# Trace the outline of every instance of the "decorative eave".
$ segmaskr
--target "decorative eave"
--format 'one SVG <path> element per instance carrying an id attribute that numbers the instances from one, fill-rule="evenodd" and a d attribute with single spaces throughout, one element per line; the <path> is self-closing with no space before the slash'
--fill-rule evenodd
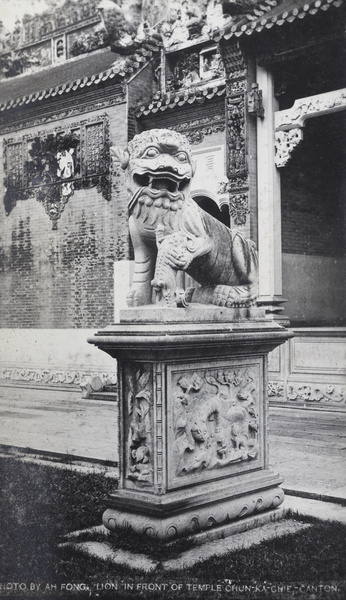
<path id="1" fill-rule="evenodd" d="M 222 39 L 228 40 L 233 37 L 239 38 L 240 36 L 253 34 L 255 32 L 260 32 L 266 29 L 270 29 L 275 26 L 281 26 L 285 23 L 291 23 L 298 19 L 303 19 L 309 15 L 314 15 L 321 11 L 327 11 L 331 6 L 338 7 L 344 4 L 344 0 L 285 0 L 264 15 L 258 17 L 254 14 L 247 15 L 236 23 L 231 23 L 222 28 L 215 29 L 211 34 L 211 38 L 218 42 Z"/>
<path id="2" fill-rule="evenodd" d="M 157 94 L 149 104 L 142 105 L 136 108 L 135 115 L 138 118 L 142 116 L 146 116 L 150 114 L 154 114 L 160 111 L 162 112 L 168 109 L 172 109 L 178 106 L 180 107 L 186 104 L 192 104 L 196 102 L 202 103 L 215 97 L 220 97 L 225 95 L 225 83 L 223 79 L 217 83 L 211 84 L 207 87 L 195 86 L 174 92 L 170 92 L 163 94 Z"/>
<path id="3" fill-rule="evenodd" d="M 144 47 L 138 48 L 136 52 L 118 63 L 105 70 L 93 75 L 75 80 L 53 87 L 10 100 L 0 105 L 0 112 L 26 105 L 76 91 L 85 87 L 91 87 L 115 78 L 118 80 L 132 75 L 150 61 L 156 53 L 160 50 L 161 44 L 157 41 L 150 40 L 150 44 L 146 43 Z"/>
<path id="4" fill-rule="evenodd" d="M 117 74 L 124 75 L 127 73 L 122 73 L 114 68 L 111 68 L 95 76 L 87 77 L 59 86 L 45 90 L 40 91 L 33 94 L 12 100 L 0 106 L 0 111 L 3 111 L 18 107 L 46 99 L 55 97 L 55 96 L 59 95 L 80 89 L 86 86 L 96 85 L 103 81 L 114 78 Z"/>

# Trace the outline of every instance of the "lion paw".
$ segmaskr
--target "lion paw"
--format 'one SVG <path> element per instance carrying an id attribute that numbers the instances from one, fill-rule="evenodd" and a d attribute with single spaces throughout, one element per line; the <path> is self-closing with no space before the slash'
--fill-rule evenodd
<path id="1" fill-rule="evenodd" d="M 150 304 L 151 302 L 151 287 L 148 294 L 147 288 L 144 289 L 136 287 L 132 287 L 126 297 L 127 304 L 129 308 Z"/>
<path id="2" fill-rule="evenodd" d="M 232 286 L 220 285 L 215 287 L 214 294 L 215 294 L 213 303 L 217 304 L 219 306 L 223 306 L 229 308 L 238 308 L 247 307 L 251 306 L 255 304 L 256 294 L 252 293 L 247 286 Z"/>
<path id="3" fill-rule="evenodd" d="M 229 308 L 244 307 L 249 307 L 255 305 L 257 296 L 256 291 L 247 286 L 237 286 L 217 285 L 215 286 L 209 286 L 198 288 L 189 288 L 185 293 L 185 300 L 188 305 L 190 302 L 208 304 L 213 304 L 217 306 Z"/>

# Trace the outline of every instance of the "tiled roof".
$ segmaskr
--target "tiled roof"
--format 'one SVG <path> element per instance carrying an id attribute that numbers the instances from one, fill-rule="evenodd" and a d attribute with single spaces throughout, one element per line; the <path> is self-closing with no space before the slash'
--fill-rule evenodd
<path id="1" fill-rule="evenodd" d="M 85 86 L 89 87 L 112 78 L 118 79 L 131 75 L 151 58 L 155 52 L 159 50 L 160 45 L 157 40 L 137 50 L 132 55 L 125 57 L 119 57 L 109 49 L 100 50 L 78 58 L 67 61 L 65 63 L 44 69 L 35 73 L 24 75 L 1 81 L 0 88 L 0 110 L 3 111 L 10 108 L 27 104 L 73 91 Z"/>
<path id="2" fill-rule="evenodd" d="M 222 28 L 214 29 L 210 37 L 216 41 L 223 39 L 229 39 L 234 36 L 238 37 L 246 34 L 249 35 L 256 31 L 260 32 L 264 29 L 269 29 L 274 26 L 280 26 L 286 22 L 290 23 L 297 19 L 302 19 L 309 15 L 313 15 L 320 11 L 327 11 L 331 6 L 339 7 L 345 2 L 343 0 L 260 0 L 245 14 L 240 15 Z M 209 87 L 194 87 L 156 96 L 150 103 L 137 107 L 136 116 L 138 117 L 180 106 L 187 103 L 200 102 L 218 95 L 219 96 L 225 93 L 224 84 L 213 86 L 211 82 Z M 170 49 L 172 52 L 192 45 L 190 41 Z"/>
<path id="3" fill-rule="evenodd" d="M 116 58 L 115 54 L 108 49 L 91 53 L 68 61 L 63 64 L 49 67 L 35 73 L 24 75 L 1 81 L 0 88 L 0 111 L 4 110 L 74 91 L 85 86 L 97 85 L 102 81 L 115 78 L 119 79 L 130 75 L 151 58 L 161 45 L 157 39 L 150 39 L 148 43 L 139 48 L 131 56 Z M 214 29 L 210 36 L 214 41 L 247 35 L 277 26 L 313 15 L 320 11 L 327 11 L 331 6 L 338 7 L 344 4 L 344 0 L 271 0 L 261 0 L 248 12 L 235 21 L 233 20 L 221 28 Z M 194 98 L 187 92 L 180 92 L 152 102 L 152 107 L 139 108 L 140 114 L 145 114 L 144 109 L 153 112 L 175 106 L 181 102 L 192 102 L 198 99 L 196 94 Z M 180 93 L 184 96 L 178 98 Z M 184 99 L 187 93 L 188 97 Z"/>
<path id="4" fill-rule="evenodd" d="M 327 11 L 331 6 L 340 7 L 344 2 L 344 0 L 283 0 L 280 2 L 266 0 L 267 2 L 259 2 L 253 10 L 234 23 L 232 22 L 226 25 L 222 28 L 218 28 L 213 31 L 211 35 L 214 40 L 229 39 L 234 36 L 239 37 L 245 34 L 250 35 L 255 31 L 259 32 L 265 29 L 269 29 L 275 26 L 280 26 L 287 22 L 292 22 L 298 19 L 302 19 L 309 15 L 313 15 L 320 11 Z"/>
<path id="5" fill-rule="evenodd" d="M 206 100 L 218 96 L 223 96 L 225 93 L 225 86 L 224 82 L 219 82 L 218 84 L 214 83 L 214 86 L 211 82 L 208 86 L 196 87 L 196 86 L 177 91 L 164 94 L 159 94 L 148 104 L 139 106 L 136 111 L 136 117 L 158 112 L 162 112 L 168 109 L 172 109 L 177 106 L 182 106 L 185 104 L 202 103 Z"/>

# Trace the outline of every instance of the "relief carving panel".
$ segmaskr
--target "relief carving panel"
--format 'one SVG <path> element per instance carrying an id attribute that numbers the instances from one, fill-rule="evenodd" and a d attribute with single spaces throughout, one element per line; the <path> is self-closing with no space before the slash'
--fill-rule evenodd
<path id="1" fill-rule="evenodd" d="M 131 365 L 126 369 L 124 385 L 124 402 L 128 402 L 124 409 L 125 413 L 124 417 L 126 454 L 125 487 L 141 487 L 153 484 L 153 416 L 152 412 L 153 402 L 153 383 L 152 370 L 150 365 L 144 365 L 140 368 L 136 365 Z"/>
<path id="2" fill-rule="evenodd" d="M 345 406 L 346 402 L 345 386 L 326 384 L 318 384 L 289 382 L 287 388 L 287 401 L 308 404 L 332 405 Z"/>
<path id="3" fill-rule="evenodd" d="M 105 114 L 69 125 L 63 129 L 59 126 L 51 130 L 41 131 L 34 137 L 27 134 L 17 139 L 4 139 L 4 166 L 6 191 L 4 197 L 5 213 L 9 215 L 18 201 L 33 197 L 44 206 L 46 212 L 53 224 L 53 229 L 57 229 L 57 223 L 69 199 L 76 190 L 94 187 L 101 193 L 106 200 L 110 200 L 109 143 L 109 133 L 108 116 Z"/>
<path id="4" fill-rule="evenodd" d="M 219 365 L 213 368 L 172 371 L 171 389 L 173 406 L 172 423 L 168 423 L 170 434 L 169 477 L 174 485 L 188 483 L 193 475 L 197 480 L 218 477 L 220 469 L 228 468 L 227 472 L 233 472 L 235 464 L 240 469 L 259 458 L 261 441 L 260 429 L 261 415 L 260 401 L 261 391 L 259 364 L 239 364 L 235 365 Z"/>

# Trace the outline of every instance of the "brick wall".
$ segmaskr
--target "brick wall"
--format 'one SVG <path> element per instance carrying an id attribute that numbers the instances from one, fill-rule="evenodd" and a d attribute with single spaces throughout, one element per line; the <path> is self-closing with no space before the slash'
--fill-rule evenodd
<path id="1" fill-rule="evenodd" d="M 307 120 L 304 131 L 304 139 L 294 151 L 288 164 L 281 171 L 282 219 L 282 236 L 283 252 L 295 254 L 303 254 L 333 256 L 339 256 L 345 254 L 344 215 L 344 207 L 342 199 L 342 192 L 345 187 L 344 160 L 342 160 L 342 140 L 345 129 L 345 117 L 341 113 Z"/>
<path id="2" fill-rule="evenodd" d="M 112 196 L 109 202 L 94 188 L 78 190 L 70 197 L 58 222 L 58 230 L 52 230 L 52 223 L 41 204 L 34 199 L 19 200 L 9 216 L 5 216 L 4 205 L 0 224 L 1 246 L 0 289 L 1 312 L 0 327 L 25 328 L 41 328 L 97 327 L 104 326 L 113 320 L 113 265 L 115 260 L 127 259 L 129 255 L 129 240 L 127 222 L 127 200 L 123 182 L 123 174 L 116 170 L 112 179 Z M 125 103 L 108 108 L 111 143 L 126 146 L 126 118 Z M 2 198 L 4 193 L 3 182 L 3 157 L 1 156 L 0 184 Z M 54 126 L 53 122 L 44 125 L 45 132 Z M 30 128 L 33 135 L 44 128 Z M 26 134 L 29 130 L 22 130 L 19 134 Z M 74 116 L 73 123 L 78 122 L 78 117 Z M 72 121 L 66 119 L 66 126 Z M 91 116 L 97 116 L 96 110 Z"/>

